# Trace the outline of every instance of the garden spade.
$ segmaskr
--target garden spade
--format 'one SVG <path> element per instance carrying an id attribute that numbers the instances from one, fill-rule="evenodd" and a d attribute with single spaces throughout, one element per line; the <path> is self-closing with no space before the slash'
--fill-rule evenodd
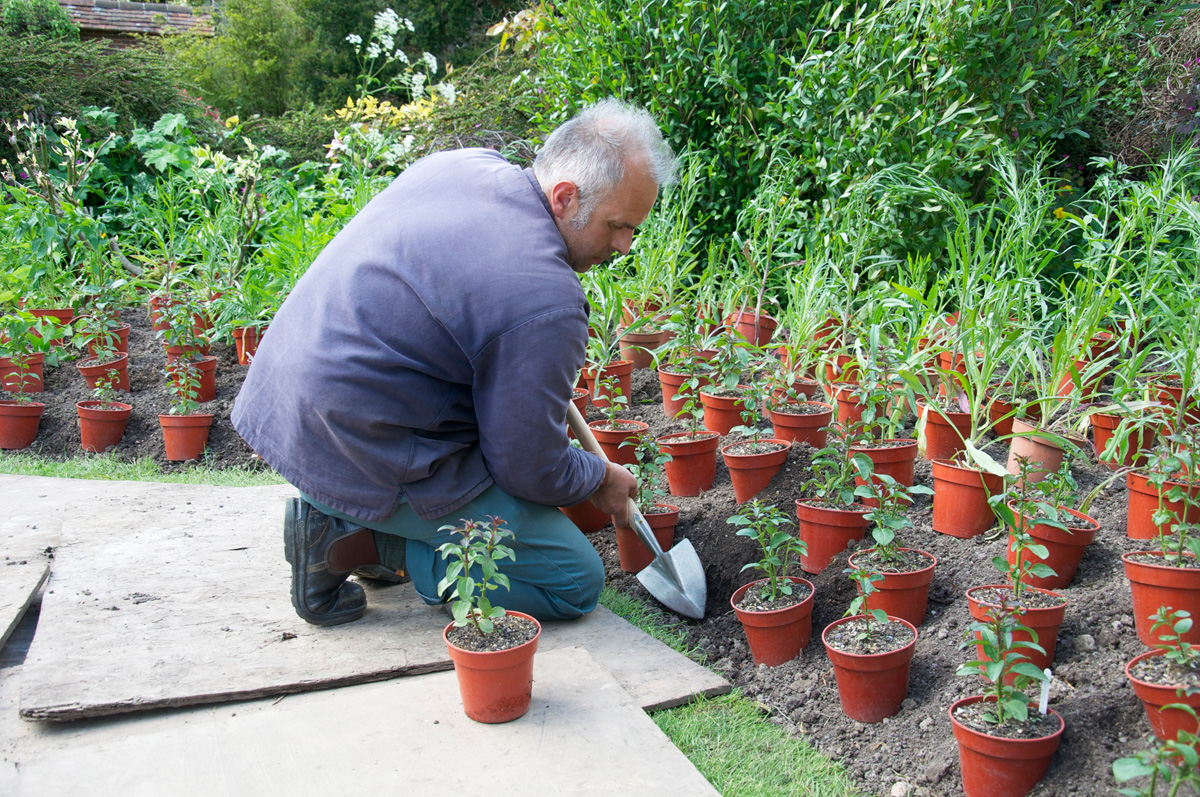
<path id="1" fill-rule="evenodd" d="M 674 545 L 665 553 L 632 498 L 628 500 L 628 510 L 632 529 L 640 540 L 654 555 L 651 564 L 636 574 L 638 579 L 651 595 L 674 612 L 695 619 L 703 619 L 707 595 L 706 580 L 700 560 L 690 540 L 684 539 Z M 575 406 L 568 402 L 568 423 L 585 449 L 607 460 L 592 432 Z"/>

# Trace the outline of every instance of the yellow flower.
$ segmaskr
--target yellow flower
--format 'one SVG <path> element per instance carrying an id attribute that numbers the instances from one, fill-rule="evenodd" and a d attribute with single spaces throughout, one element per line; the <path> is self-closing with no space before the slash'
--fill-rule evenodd
<path id="1" fill-rule="evenodd" d="M 1068 215 L 1060 206 L 1059 208 L 1055 208 L 1053 212 L 1056 219 L 1062 220 L 1064 218 Z"/>
<path id="2" fill-rule="evenodd" d="M 240 124 L 240 118 L 236 115 L 226 118 L 225 123 L 226 128 L 234 128 Z"/>

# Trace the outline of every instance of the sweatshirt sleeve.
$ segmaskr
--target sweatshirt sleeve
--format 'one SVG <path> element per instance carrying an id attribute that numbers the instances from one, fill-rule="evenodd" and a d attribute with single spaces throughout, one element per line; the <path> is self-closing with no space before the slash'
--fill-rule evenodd
<path id="1" fill-rule="evenodd" d="M 489 471 L 502 491 L 519 498 L 550 506 L 568 506 L 586 499 L 600 486 L 606 470 L 603 461 L 595 455 L 570 446 L 566 432 L 566 415 L 576 374 L 583 361 L 587 329 L 586 316 L 580 308 L 554 310 L 535 317 L 495 337 L 472 360 L 474 371 L 473 392 L 482 453 Z"/>

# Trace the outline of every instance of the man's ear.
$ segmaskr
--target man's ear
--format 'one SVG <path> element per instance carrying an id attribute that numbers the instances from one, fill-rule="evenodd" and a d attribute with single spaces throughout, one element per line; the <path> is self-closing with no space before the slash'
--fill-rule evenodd
<path id="1" fill-rule="evenodd" d="M 550 190 L 548 198 L 554 216 L 558 219 L 566 221 L 573 218 L 578 209 L 578 189 L 574 183 L 566 180 L 556 183 Z"/>

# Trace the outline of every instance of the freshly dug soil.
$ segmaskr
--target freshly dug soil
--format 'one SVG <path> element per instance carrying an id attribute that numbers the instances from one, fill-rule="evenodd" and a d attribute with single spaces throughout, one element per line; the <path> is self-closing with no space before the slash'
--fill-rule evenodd
<path id="1" fill-rule="evenodd" d="M 726 466 L 718 456 L 715 489 L 695 498 L 668 497 L 681 511 L 675 539 L 690 538 L 704 565 L 709 588 L 705 620 L 678 622 L 711 666 L 731 680 L 745 695 L 771 710 L 768 719 L 842 762 L 865 795 L 886 795 L 901 780 L 911 786 L 910 795 L 961 795 L 958 756 L 947 711 L 954 700 L 982 692 L 979 679 L 954 676 L 959 665 L 973 658 L 973 651 L 958 650 L 970 619 L 964 592 L 970 587 L 1004 582 L 991 559 L 1005 554 L 1006 535 L 996 532 L 964 541 L 931 531 L 931 496 L 917 496 L 909 515 L 915 527 L 902 535 L 901 545 L 931 552 L 939 561 L 931 587 L 928 620 L 921 626 L 911 669 L 909 697 L 898 714 L 871 726 L 851 721 L 843 715 L 831 667 L 819 638 L 825 626 L 844 615 L 855 594 L 854 584 L 844 575 L 850 550 L 840 553 L 821 574 L 805 574 L 796 566 L 789 571 L 814 583 L 813 641 L 798 659 L 775 668 L 755 668 L 729 599 L 736 588 L 761 576 L 741 566 L 761 558 L 754 543 L 725 522 L 737 510 Z M 1058 591 L 1070 600 L 1058 639 L 1050 701 L 1067 723 L 1062 745 L 1035 795 L 1091 795 L 1115 793 L 1111 762 L 1144 748 L 1150 726 L 1123 673 L 1123 665 L 1144 650 L 1134 631 L 1131 596 L 1119 556 L 1153 545 L 1126 539 L 1126 488 L 1121 478 L 1103 490 L 1088 512 L 1102 527 L 1083 557 L 1072 585 Z M 126 436 L 113 452 L 121 460 L 149 456 L 165 469 L 189 467 L 165 461 L 157 415 L 169 407 L 162 345 L 152 334 L 143 308 L 124 308 L 120 318 L 130 324 L 130 394 L 121 398 L 134 406 Z M 72 362 L 47 370 L 46 391 L 36 399 L 48 404 L 38 437 L 29 451 L 46 458 L 61 459 L 82 455 L 74 402 L 92 398 Z M 231 340 L 212 346 L 217 359 L 217 399 L 203 406 L 216 415 L 204 461 L 211 466 L 265 468 L 229 424 L 229 413 L 247 367 L 238 365 Z M 684 423 L 665 419 L 657 375 L 648 369 L 634 371 L 632 405 L 618 416 L 647 422 L 654 436 L 687 429 Z M 813 448 L 795 443 L 781 471 L 759 497 L 793 518 L 801 484 L 809 477 Z M 612 526 L 588 536 L 604 561 L 610 585 L 655 603 L 633 575 L 621 572 Z M 1092 461 L 1075 465 L 1074 476 L 1085 493 L 1109 478 L 1112 472 Z M 929 462 L 917 459 L 916 484 L 932 487 Z M 1002 463 L 1006 457 L 1005 444 L 989 450 Z M 603 415 L 589 406 L 591 421 Z"/>
<path id="2" fill-rule="evenodd" d="M 979 732 L 1014 739 L 1036 739 L 1051 735 L 1059 729 L 1060 721 L 1048 712 L 1044 717 L 1035 710 L 1030 711 L 1026 721 L 1007 720 L 1003 726 L 997 726 L 986 719 L 991 712 L 990 706 L 981 702 L 960 707 L 955 713 L 955 718 L 959 723 Z M 1041 793 L 1039 789 L 1032 793 Z"/>
<path id="3" fill-rule="evenodd" d="M 891 621 L 881 625 L 862 618 L 849 620 L 826 633 L 825 640 L 837 650 L 854 655 L 873 655 L 898 650 L 912 643 L 913 634 L 909 628 L 899 621 Z"/>
<path id="4" fill-rule="evenodd" d="M 488 634 L 482 634 L 472 625 L 451 629 L 446 636 L 451 643 L 460 648 L 474 652 L 482 652 L 506 650 L 517 647 L 530 641 L 537 635 L 538 627 L 533 621 L 513 615 L 506 615 L 493 621 L 493 631 Z"/>

